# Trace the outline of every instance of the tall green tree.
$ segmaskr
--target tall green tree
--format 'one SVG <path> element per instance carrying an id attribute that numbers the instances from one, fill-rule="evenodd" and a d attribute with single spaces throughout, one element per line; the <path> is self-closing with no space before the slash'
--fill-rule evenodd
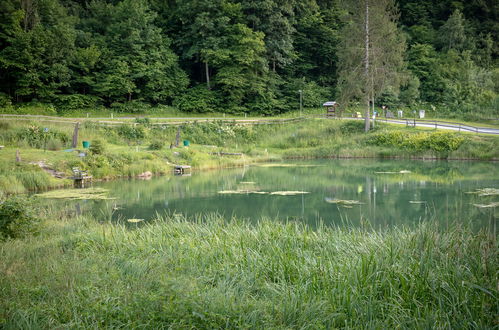
<path id="1" fill-rule="evenodd" d="M 108 103 L 130 101 L 134 99 L 145 101 L 151 103 L 168 103 L 185 88 L 188 82 L 186 75 L 179 67 L 177 57 L 170 48 L 170 39 L 162 33 L 161 29 L 154 25 L 156 13 L 151 11 L 146 0 L 125 0 L 114 6 L 103 2 L 95 1 L 88 7 L 88 16 L 82 26 L 91 35 L 95 43 L 83 49 L 79 54 L 86 57 L 80 70 L 86 70 L 90 67 L 96 67 L 95 81 L 91 87 L 92 91 L 107 100 Z M 98 57 L 98 62 L 94 64 L 92 60 Z"/>
<path id="2" fill-rule="evenodd" d="M 293 35 L 295 31 L 295 10 L 297 3 L 295 0 L 240 0 L 248 24 L 253 30 L 263 32 L 268 62 L 274 72 L 278 68 L 283 68 L 292 63 L 296 56 L 293 44 Z"/>
<path id="3" fill-rule="evenodd" d="M 340 65 L 339 78 L 340 91 L 345 102 L 356 99 L 365 101 L 365 132 L 370 130 L 370 105 L 374 103 L 375 98 L 382 93 L 384 89 L 388 87 L 398 89 L 401 81 L 404 63 L 405 42 L 397 27 L 398 13 L 394 0 L 349 0 L 344 3 L 349 12 L 346 18 L 346 23 L 342 31 L 341 45 L 338 55 Z"/>
<path id="4" fill-rule="evenodd" d="M 74 47 L 75 34 L 74 25 L 74 18 L 68 15 L 66 9 L 56 0 L 22 0 L 12 13 L 11 22 L 12 30 L 5 32 L 4 47 L 0 52 L 0 63 L 2 70 L 6 71 L 9 78 L 16 82 L 12 92 L 18 101 L 23 100 L 28 101 L 34 98 L 43 101 L 50 102 L 57 98 L 61 91 L 69 85 L 70 73 L 68 66 Z"/>

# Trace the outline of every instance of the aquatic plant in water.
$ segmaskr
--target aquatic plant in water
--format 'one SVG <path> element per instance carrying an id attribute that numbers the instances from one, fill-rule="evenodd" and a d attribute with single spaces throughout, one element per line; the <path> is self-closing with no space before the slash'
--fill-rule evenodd
<path id="1" fill-rule="evenodd" d="M 109 189 L 101 188 L 87 188 L 85 189 L 66 189 L 56 190 L 50 191 L 34 195 L 37 197 L 51 199 L 59 199 L 82 200 L 103 200 L 116 199 L 108 196 Z"/>

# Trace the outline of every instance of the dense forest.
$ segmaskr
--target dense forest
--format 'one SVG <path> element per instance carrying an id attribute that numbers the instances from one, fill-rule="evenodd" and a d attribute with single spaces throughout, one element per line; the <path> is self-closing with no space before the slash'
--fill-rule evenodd
<path id="1" fill-rule="evenodd" d="M 346 82 L 356 80 L 354 67 L 363 65 L 347 59 L 362 58 L 362 40 L 357 40 L 355 18 L 361 16 L 363 0 L 52 0 L 1 0 L 0 5 L 0 107 L 13 109 L 27 105 L 45 104 L 60 112 L 78 109 L 104 107 L 123 112 L 145 112 L 152 107 L 157 108 L 172 106 L 186 112 L 212 112 L 274 114 L 296 109 L 302 93 L 304 107 L 318 107 L 323 101 L 334 100 L 360 104 L 361 99 Z M 499 111 L 499 16 L 499 2 L 492 0 L 397 0 L 384 2 L 386 6 L 369 14 L 372 22 L 379 22 L 370 32 L 378 36 L 372 56 L 382 66 L 396 53 L 399 59 L 391 72 L 391 79 L 383 79 L 373 96 L 374 104 L 395 107 L 425 106 L 443 113 L 480 114 L 485 117 L 498 117 Z"/>

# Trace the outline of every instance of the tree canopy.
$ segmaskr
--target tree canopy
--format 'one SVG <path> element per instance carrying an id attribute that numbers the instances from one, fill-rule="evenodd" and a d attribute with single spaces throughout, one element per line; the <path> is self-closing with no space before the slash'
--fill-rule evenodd
<path id="1" fill-rule="evenodd" d="M 190 0 L 177 1 L 140 0 L 2 0 L 0 4 L 0 106 L 39 103 L 51 104 L 58 110 L 110 107 L 117 111 L 132 111 L 158 105 L 172 105 L 183 111 L 198 112 L 216 111 L 238 113 L 276 114 L 298 108 L 300 89 L 305 107 L 317 107 L 325 101 L 338 100 L 366 104 L 365 96 L 368 91 L 371 106 L 412 107 L 424 104 L 464 113 L 482 111 L 493 117 L 499 116 L 499 45 L 499 6 L 496 1 L 418 0 Z M 370 2 L 369 80 L 364 71 L 365 58 L 363 42 L 365 1 Z"/>

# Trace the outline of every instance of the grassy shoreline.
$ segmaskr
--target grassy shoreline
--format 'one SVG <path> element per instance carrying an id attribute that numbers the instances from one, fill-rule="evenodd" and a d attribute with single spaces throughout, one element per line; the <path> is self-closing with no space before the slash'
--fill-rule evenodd
<path id="1" fill-rule="evenodd" d="M 92 151 L 84 158 L 77 157 L 77 152 L 62 152 L 69 147 L 74 125 L 65 123 L 52 123 L 45 125 L 49 129 L 48 138 L 39 123 L 23 121 L 0 121 L 0 144 L 6 147 L 0 151 L 0 195 L 51 188 L 71 184 L 66 180 L 52 178 L 53 173 L 58 173 L 62 176 L 71 176 L 71 167 L 78 167 L 89 172 L 97 180 L 108 180 L 121 177 L 136 177 L 146 172 L 156 175 L 164 175 L 172 172 L 173 164 L 191 165 L 196 170 L 242 166 L 263 161 L 281 161 L 287 159 L 352 158 L 489 160 L 494 161 L 499 160 L 499 151 L 495 147 L 499 142 L 499 137 L 474 135 L 403 127 L 379 123 L 374 131 L 363 134 L 363 123 L 354 121 L 345 122 L 316 119 L 271 125 L 244 126 L 228 121 L 220 121 L 208 123 L 192 123 L 181 127 L 181 144 L 183 139 L 191 141 L 190 147 L 169 148 L 170 143 L 176 140 L 177 127 L 172 125 L 151 126 L 147 120 L 137 119 L 134 123 L 111 127 L 101 126 L 92 122 L 84 122 L 80 128 L 79 141 L 90 141 L 94 146 L 98 141 L 103 146 L 102 150 Z M 22 162 L 15 162 L 15 150 L 20 150 Z M 224 156 L 223 153 L 241 154 L 241 156 Z"/>
<path id="2" fill-rule="evenodd" d="M 262 220 L 253 226 L 240 219 L 225 220 L 217 215 L 209 215 L 193 220 L 178 218 L 163 218 L 149 224 L 113 224 L 86 217 L 74 217 L 50 210 L 40 236 L 0 243 L 0 296 L 0 325 L 9 328 L 107 327 L 242 328 L 301 328 L 360 327 L 391 328 L 404 327 L 465 328 L 470 327 L 487 328 L 496 325 L 498 249 L 496 237 L 487 231 L 473 232 L 462 225 L 455 224 L 440 230 L 429 221 L 410 228 L 393 228 L 382 231 L 319 226 L 313 230 L 302 223 Z"/>
<path id="3" fill-rule="evenodd" d="M 497 270 L 499 266 L 497 235 L 486 229 L 475 231 L 458 220 L 442 228 L 429 220 L 412 226 L 374 230 L 367 223 L 358 228 L 330 227 L 319 224 L 313 228 L 302 223 L 276 219 L 264 219 L 252 224 L 242 219 L 227 219 L 215 214 L 204 214 L 194 219 L 173 214 L 147 223 L 137 219 L 112 224 L 104 214 L 98 218 L 77 215 L 75 209 L 55 208 L 36 209 L 37 218 L 42 219 L 38 235 L 0 241 L 0 328 L 207 328 L 440 328 L 491 328 L 497 325 Z M 182 139 L 189 139 L 192 146 L 170 149 L 167 145 L 176 137 L 177 127 L 152 128 L 145 122 L 113 128 L 82 124 L 80 140 L 105 142 L 101 151 L 95 149 L 82 159 L 73 152 L 63 152 L 73 127 L 65 124 L 50 124 L 53 150 L 43 151 L 43 130 L 35 123 L 11 123 L 0 130 L 0 143 L 8 146 L 0 152 L 0 200 L 8 193 L 21 193 L 31 189 L 42 190 L 65 181 L 54 178 L 37 164 L 41 162 L 52 171 L 68 174 L 74 165 L 87 170 L 99 181 L 124 176 L 133 177 L 146 171 L 159 175 L 171 173 L 172 163 L 190 164 L 196 169 L 242 166 L 262 161 L 279 161 L 296 157 L 306 158 L 347 157 L 450 158 L 475 156 L 481 160 L 499 159 L 498 138 L 452 134 L 383 125 L 372 133 L 362 133 L 362 124 L 310 120 L 305 122 L 247 127 L 222 122 L 193 124 L 182 127 Z M 21 150 L 22 163 L 15 163 L 15 152 Z M 245 156 L 220 156 L 221 152 L 240 153 Z"/>

